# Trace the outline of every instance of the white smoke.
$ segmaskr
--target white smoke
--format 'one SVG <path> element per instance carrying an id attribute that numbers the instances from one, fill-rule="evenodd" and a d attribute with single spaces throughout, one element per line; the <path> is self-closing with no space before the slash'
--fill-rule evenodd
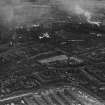
<path id="1" fill-rule="evenodd" d="M 91 0 L 36 0 L 40 2 L 41 6 L 39 4 L 38 6 L 36 2 L 28 2 L 31 0 L 0 0 L 0 24 L 4 24 L 5 26 L 9 26 L 9 25 L 14 27 L 16 25 L 25 25 L 33 23 L 33 21 L 38 22 L 43 22 L 43 20 L 46 21 L 51 17 L 52 17 L 53 14 L 51 14 L 52 8 L 52 6 L 56 6 L 60 9 L 58 10 L 62 10 L 68 13 L 69 14 L 71 14 L 71 12 L 78 15 L 84 15 L 86 17 L 87 21 L 92 23 L 91 18 L 94 14 L 97 9 L 102 8 L 105 6 L 105 1 Z"/>
<path id="2" fill-rule="evenodd" d="M 94 21 L 96 20 L 92 21 L 92 17 L 94 17 L 99 9 L 105 8 L 105 1 L 103 0 L 99 1 L 101 0 L 55 0 L 58 2 L 59 6 L 60 9 L 64 10 L 70 14 L 71 16 L 71 12 L 72 13 L 78 16 L 81 15 L 85 17 L 86 21 L 90 23 L 91 24 L 97 24 L 95 25 L 99 26 L 101 22 L 99 21 Z M 98 14 L 100 14 L 99 12 Z"/>
<path id="3" fill-rule="evenodd" d="M 93 14 L 91 12 L 87 11 L 84 9 L 83 9 L 78 5 L 77 5 L 73 8 L 75 8 L 75 13 L 79 15 L 84 15 L 88 23 L 98 25 L 96 26 L 100 26 L 101 22 L 93 21 L 91 19 Z"/>

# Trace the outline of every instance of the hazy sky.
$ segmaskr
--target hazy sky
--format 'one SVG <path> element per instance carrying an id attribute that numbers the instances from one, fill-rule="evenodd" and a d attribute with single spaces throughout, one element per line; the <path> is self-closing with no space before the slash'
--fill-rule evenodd
<path id="1" fill-rule="evenodd" d="M 50 6 L 54 5 L 59 6 L 57 7 L 61 10 L 65 10 L 64 11 L 70 14 L 71 12 L 71 11 L 75 13 L 77 13 L 81 12 L 81 9 L 74 9 L 78 7 L 78 6 L 81 7 L 84 11 L 88 11 L 93 13 L 98 10 L 96 9 L 103 8 L 105 7 L 105 1 L 99 0 L 48 0 L 50 1 L 49 6 L 45 3 L 45 4 L 41 6 L 45 6 L 45 8 L 40 8 L 39 6 L 35 6 L 35 2 L 34 4 L 28 0 L 0 0 L 0 22 L 3 24 L 8 25 L 6 24 L 10 25 L 27 24 L 29 24 L 33 22 L 33 20 L 36 20 L 37 21 L 45 19 L 46 21 L 50 16 L 51 14 L 50 13 L 52 8 Z M 49 1 L 47 0 L 40 0 L 39 1 L 43 2 L 45 1 Z M 30 0 L 33 1 L 35 0 Z"/>
<path id="2" fill-rule="evenodd" d="M 45 8 L 43 8 L 32 3 L 30 2 L 25 1 L 27 0 L 22 1 L 24 0 L 0 0 L 0 24 L 2 21 L 2 24 L 7 25 L 17 25 L 26 24 L 30 24 L 34 21 L 32 20 L 41 20 L 41 19 L 43 15 L 43 19 L 48 19 L 47 18 L 48 15 L 49 17 L 50 10 L 51 12 L 50 6 L 44 4 L 43 7 Z M 46 18 L 45 17 L 46 15 Z"/>

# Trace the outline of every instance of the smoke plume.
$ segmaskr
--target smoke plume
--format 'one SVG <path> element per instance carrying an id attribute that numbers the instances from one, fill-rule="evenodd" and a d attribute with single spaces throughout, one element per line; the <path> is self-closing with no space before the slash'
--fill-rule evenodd
<path id="1" fill-rule="evenodd" d="M 70 15 L 72 13 L 79 15 L 81 14 L 81 15 L 85 13 L 86 16 L 90 14 L 93 15 L 101 8 L 104 8 L 105 4 L 105 1 L 101 0 L 0 0 L 0 24 L 2 24 L 8 27 L 9 26 L 11 26 L 26 25 L 32 24 L 34 22 L 41 22 L 46 21 L 50 18 L 51 18 L 53 14 L 51 14 L 52 8 L 53 6 L 57 6 L 59 9 L 59 10 L 67 12 Z M 87 13 L 89 14 L 86 14 Z"/>

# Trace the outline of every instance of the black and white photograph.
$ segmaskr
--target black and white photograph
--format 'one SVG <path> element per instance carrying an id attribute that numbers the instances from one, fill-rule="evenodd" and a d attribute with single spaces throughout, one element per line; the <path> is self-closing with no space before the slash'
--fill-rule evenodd
<path id="1" fill-rule="evenodd" d="M 105 0 L 0 0 L 0 105 L 105 105 Z"/>

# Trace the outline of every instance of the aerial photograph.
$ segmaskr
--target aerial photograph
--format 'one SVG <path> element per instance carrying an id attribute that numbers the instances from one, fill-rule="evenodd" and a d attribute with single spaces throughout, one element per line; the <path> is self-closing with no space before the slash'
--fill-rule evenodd
<path id="1" fill-rule="evenodd" d="M 0 0 L 0 105 L 105 105 L 105 0 Z"/>

